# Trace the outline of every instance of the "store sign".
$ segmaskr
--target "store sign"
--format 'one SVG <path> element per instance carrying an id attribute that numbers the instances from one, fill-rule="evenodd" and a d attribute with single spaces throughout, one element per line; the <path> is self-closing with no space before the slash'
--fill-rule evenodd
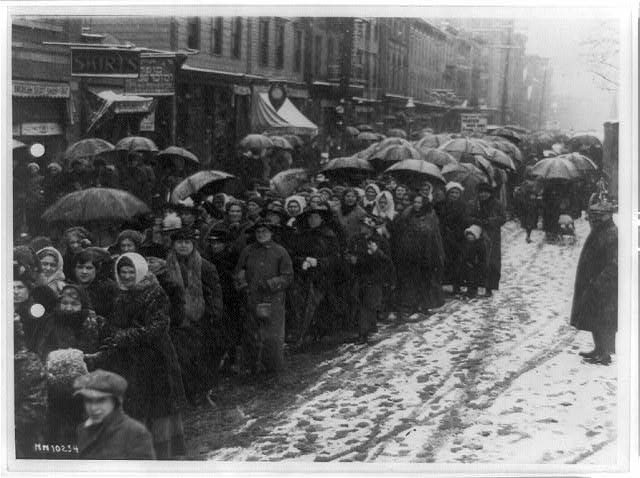
<path id="1" fill-rule="evenodd" d="M 151 131 L 151 132 L 155 131 L 155 110 L 148 115 L 143 118 L 140 123 L 140 131 Z"/>
<path id="2" fill-rule="evenodd" d="M 70 95 L 70 88 L 68 84 L 64 84 L 41 82 L 19 81 L 14 80 L 12 83 L 12 96 L 17 97 L 37 97 L 60 98 L 68 98 Z"/>
<path id="3" fill-rule="evenodd" d="M 63 128 L 61 124 L 57 123 L 48 122 L 46 123 L 22 123 L 20 126 L 20 136 L 42 136 L 63 135 Z"/>
<path id="4" fill-rule="evenodd" d="M 469 134 L 477 132 L 481 132 L 482 133 L 486 132 L 487 122 L 487 116 L 480 114 L 461 114 L 461 134 Z"/>
<path id="5" fill-rule="evenodd" d="M 175 62 L 174 57 L 140 57 L 140 73 L 138 78 L 125 80 L 125 89 L 127 94 L 148 95 L 173 95 L 175 91 Z"/>
<path id="6" fill-rule="evenodd" d="M 71 48 L 71 76 L 94 77 L 131 78 L 137 78 L 140 73 L 140 52 L 127 49 L 110 49 L 88 48 Z"/>

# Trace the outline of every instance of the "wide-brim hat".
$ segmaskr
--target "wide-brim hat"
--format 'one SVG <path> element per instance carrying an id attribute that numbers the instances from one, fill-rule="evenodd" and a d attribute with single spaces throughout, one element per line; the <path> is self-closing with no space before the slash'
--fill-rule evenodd
<path id="1" fill-rule="evenodd" d="M 178 229 L 171 233 L 170 237 L 173 242 L 180 240 L 186 240 L 197 241 L 199 238 L 199 234 L 197 230 L 187 227 L 182 228 Z"/>
<path id="2" fill-rule="evenodd" d="M 588 213 L 592 215 L 596 215 L 613 214 L 617 212 L 617 204 L 609 201 L 599 202 L 593 204 L 589 206 Z"/>
<path id="3" fill-rule="evenodd" d="M 308 208 L 303 211 L 300 215 L 296 217 L 296 221 L 306 221 L 310 215 L 314 214 L 318 214 L 322 217 L 323 221 L 327 221 L 332 218 L 332 214 L 328 207 L 324 206 L 313 208 Z"/>
<path id="4" fill-rule="evenodd" d="M 261 219 L 257 221 L 256 221 L 253 225 L 248 228 L 247 228 L 246 232 L 250 234 L 254 234 L 257 230 L 258 228 L 262 228 L 263 227 L 268 229 L 272 232 L 273 232 L 278 228 L 265 219 Z"/>

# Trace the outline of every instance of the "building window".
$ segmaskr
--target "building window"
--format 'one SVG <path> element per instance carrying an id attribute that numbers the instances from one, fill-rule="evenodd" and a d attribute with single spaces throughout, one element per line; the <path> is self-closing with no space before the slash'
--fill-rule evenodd
<path id="1" fill-rule="evenodd" d="M 242 28 L 242 17 L 237 17 L 233 20 L 232 27 L 233 28 L 232 35 L 232 56 L 237 59 L 241 59 L 241 50 Z"/>
<path id="2" fill-rule="evenodd" d="M 302 31 L 296 29 L 294 39 L 294 72 L 301 72 L 302 64 Z"/>
<path id="3" fill-rule="evenodd" d="M 371 26 L 370 22 L 367 22 L 365 26 L 365 40 L 367 48 L 370 42 L 371 34 Z"/>
<path id="4" fill-rule="evenodd" d="M 334 42 L 333 38 L 328 38 L 327 41 L 327 65 L 331 65 L 335 64 L 334 43 Z"/>
<path id="5" fill-rule="evenodd" d="M 260 53 L 260 58 L 259 60 L 260 66 L 268 66 L 269 62 L 269 23 L 270 23 L 268 19 L 260 19 L 259 26 Z"/>
<path id="6" fill-rule="evenodd" d="M 212 46 L 211 50 L 213 54 L 219 55 L 222 54 L 223 44 L 223 17 L 215 17 L 213 24 L 213 28 L 211 42 L 212 40 Z"/>
<path id="7" fill-rule="evenodd" d="M 276 29 L 276 65 L 275 63 L 276 68 L 281 69 L 284 67 L 284 28 L 285 30 L 284 24 L 278 22 Z"/>
<path id="8" fill-rule="evenodd" d="M 200 49 L 200 17 L 189 17 L 187 25 L 187 47 L 193 49 Z"/>
<path id="9" fill-rule="evenodd" d="M 315 75 L 319 77 L 321 69 L 322 47 L 322 37 L 318 35 L 315 38 Z"/>
<path id="10" fill-rule="evenodd" d="M 376 21 L 373 26 L 374 41 L 378 42 L 378 31 L 379 29 L 377 21 Z"/>

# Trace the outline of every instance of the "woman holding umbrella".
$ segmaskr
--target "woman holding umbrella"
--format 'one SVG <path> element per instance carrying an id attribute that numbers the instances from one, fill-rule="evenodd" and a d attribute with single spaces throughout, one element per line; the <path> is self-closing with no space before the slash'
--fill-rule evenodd
<path id="1" fill-rule="evenodd" d="M 493 191 L 490 185 L 482 182 L 478 187 L 478 199 L 472 203 L 470 212 L 469 225 L 479 225 L 487 236 L 489 240 L 488 270 L 485 295 L 489 298 L 492 294 L 492 290 L 498 290 L 501 273 L 501 227 L 506 221 L 506 217 L 504 208 L 500 202 L 493 197 Z"/>
<path id="2" fill-rule="evenodd" d="M 442 305 L 439 301 L 435 302 L 431 296 L 434 282 L 438 282 L 444 265 L 444 252 L 437 217 L 428 198 L 418 195 L 413 200 L 413 205 L 408 208 L 400 214 L 393 225 L 392 236 L 392 254 L 397 272 L 398 299 L 399 305 L 404 312 L 427 312 L 430 308 Z"/>

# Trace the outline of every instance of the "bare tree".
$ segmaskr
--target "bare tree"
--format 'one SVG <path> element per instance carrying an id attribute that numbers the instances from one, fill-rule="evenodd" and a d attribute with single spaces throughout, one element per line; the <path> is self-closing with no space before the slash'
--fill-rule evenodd
<path id="1" fill-rule="evenodd" d="M 588 72 L 592 74 L 598 85 L 602 89 L 608 91 L 617 91 L 619 86 L 620 50 L 619 33 L 619 26 L 615 21 L 603 20 L 600 24 L 598 30 L 590 35 L 586 40 L 580 42 L 581 50 L 580 56 L 586 64 Z"/>

